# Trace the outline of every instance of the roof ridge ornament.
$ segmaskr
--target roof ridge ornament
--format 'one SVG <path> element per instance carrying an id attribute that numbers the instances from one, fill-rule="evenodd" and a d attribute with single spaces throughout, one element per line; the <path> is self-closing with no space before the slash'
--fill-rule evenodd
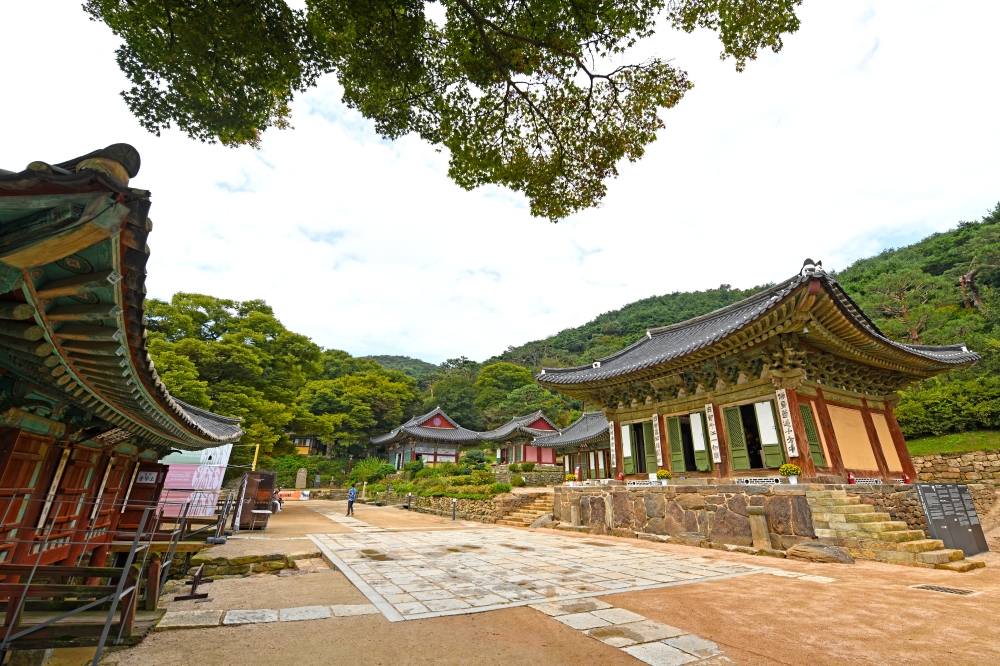
<path id="1" fill-rule="evenodd" d="M 808 276 L 818 274 L 825 274 L 825 270 L 823 268 L 822 261 L 813 262 L 812 258 L 807 258 L 803 263 L 800 273 L 801 276 Z"/>

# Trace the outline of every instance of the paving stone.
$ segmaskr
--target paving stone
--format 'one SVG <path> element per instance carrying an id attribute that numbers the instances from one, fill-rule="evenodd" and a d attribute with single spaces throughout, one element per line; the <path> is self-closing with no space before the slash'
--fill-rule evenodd
<path id="1" fill-rule="evenodd" d="M 424 605 L 433 612 L 460 610 L 472 608 L 470 604 L 464 601 L 457 599 L 437 599 L 424 601 Z"/>
<path id="2" fill-rule="evenodd" d="M 368 615 L 376 615 L 381 613 L 376 606 L 369 604 L 359 604 L 357 605 L 335 605 L 331 606 L 331 610 L 336 617 L 344 617 Z"/>
<path id="3" fill-rule="evenodd" d="M 681 636 L 668 639 L 661 641 L 666 645 L 677 648 L 683 651 L 702 659 L 722 654 L 722 652 L 715 643 L 691 634 L 686 634 Z"/>
<path id="4" fill-rule="evenodd" d="M 411 595 L 415 600 L 422 602 L 432 600 L 452 599 L 455 597 L 452 593 L 445 590 L 437 589 L 421 592 L 412 592 Z"/>
<path id="5" fill-rule="evenodd" d="M 331 618 L 331 612 L 330 607 L 326 606 L 307 606 L 292 608 L 280 609 L 279 614 L 280 622 L 298 621 Z"/>
<path id="6" fill-rule="evenodd" d="M 584 631 L 588 635 L 607 644 L 617 647 L 622 647 L 642 643 L 652 642 L 683 635 L 683 631 L 674 627 L 646 619 L 632 623 L 612 625 Z"/>
<path id="7" fill-rule="evenodd" d="M 697 660 L 699 658 L 673 647 L 660 642 L 654 642 L 620 648 L 625 652 L 639 660 L 651 666 L 680 666 Z"/>
<path id="8" fill-rule="evenodd" d="M 278 622 L 278 610 L 262 609 L 264 610 L 233 610 L 227 611 L 222 622 L 223 625 L 233 625 L 252 624 Z"/>
<path id="9" fill-rule="evenodd" d="M 608 621 L 604 620 L 589 612 L 555 616 L 554 619 L 575 629 L 580 630 L 584 630 L 607 626 L 611 625 Z"/>
<path id="10" fill-rule="evenodd" d="M 223 610 L 193 610 L 191 611 L 172 611 L 165 613 L 155 628 L 158 631 L 178 629 L 185 629 L 202 628 L 219 626 L 222 619 Z"/>
<path id="11" fill-rule="evenodd" d="M 411 603 L 393 604 L 398 612 L 404 616 L 429 612 L 428 608 L 420 603 L 415 602 Z"/>
<path id="12" fill-rule="evenodd" d="M 598 610 L 593 611 L 592 614 L 612 624 L 621 624 L 637 622 L 647 619 L 645 617 L 627 610 L 618 608 L 608 608 L 610 609 Z"/>
<path id="13" fill-rule="evenodd" d="M 389 595 L 384 595 L 384 598 L 391 604 L 410 603 L 416 601 L 414 597 L 408 594 L 393 594 Z"/>
<path id="14" fill-rule="evenodd" d="M 469 597 L 462 600 L 474 607 L 483 607 L 488 606 L 508 604 L 510 600 L 496 595 L 488 595 L 484 596 Z"/>

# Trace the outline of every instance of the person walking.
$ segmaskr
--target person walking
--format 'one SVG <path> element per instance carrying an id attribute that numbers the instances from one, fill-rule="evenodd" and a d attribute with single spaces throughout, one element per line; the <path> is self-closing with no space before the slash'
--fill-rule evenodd
<path id="1" fill-rule="evenodd" d="M 353 506 L 357 496 L 356 483 L 352 483 L 351 487 L 348 494 L 348 499 L 347 516 L 352 516 L 354 512 Z"/>

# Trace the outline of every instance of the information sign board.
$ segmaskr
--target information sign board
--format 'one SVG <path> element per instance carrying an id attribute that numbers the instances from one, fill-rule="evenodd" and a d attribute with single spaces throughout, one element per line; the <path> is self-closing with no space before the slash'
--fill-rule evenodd
<path id="1" fill-rule="evenodd" d="M 988 551 L 988 546 L 968 487 L 963 484 L 916 484 L 918 495 L 923 508 L 931 538 L 942 540 L 946 548 L 962 550 L 967 557 Z"/>

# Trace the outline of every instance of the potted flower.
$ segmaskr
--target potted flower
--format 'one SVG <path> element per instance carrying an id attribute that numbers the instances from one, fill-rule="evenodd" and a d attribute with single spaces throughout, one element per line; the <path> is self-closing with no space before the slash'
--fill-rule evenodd
<path id="1" fill-rule="evenodd" d="M 797 484 L 798 476 L 802 475 L 802 470 L 794 464 L 786 463 L 779 468 L 779 475 L 787 477 L 790 484 Z"/>
<path id="2" fill-rule="evenodd" d="M 575 486 L 577 479 L 575 474 L 566 474 L 565 479 L 569 484 L 571 486 Z"/>
<path id="3" fill-rule="evenodd" d="M 656 478 L 660 481 L 661 485 L 668 485 L 669 481 L 672 477 L 672 473 L 668 470 L 661 470 L 656 471 Z"/>

